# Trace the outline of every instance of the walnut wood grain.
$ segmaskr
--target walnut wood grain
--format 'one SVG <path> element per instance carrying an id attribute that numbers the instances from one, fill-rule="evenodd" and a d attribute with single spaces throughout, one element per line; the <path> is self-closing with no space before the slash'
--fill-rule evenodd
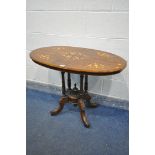
<path id="1" fill-rule="evenodd" d="M 66 104 L 69 100 L 67 96 L 63 96 L 63 98 L 62 96 L 59 102 L 59 105 L 55 110 L 51 111 L 50 112 L 51 115 L 53 116 L 58 114 L 62 111 L 65 104 L 65 102 Z"/>
<path id="2" fill-rule="evenodd" d="M 106 52 L 98 50 L 91 49 L 78 47 L 62 46 L 54 46 L 52 47 L 46 47 L 37 49 L 31 52 L 30 55 L 31 59 L 36 63 L 49 68 L 65 72 L 75 73 L 79 74 L 96 75 L 109 75 L 118 73 L 122 71 L 126 66 L 126 61 L 122 58 L 118 56 L 111 53 Z"/>
<path id="3" fill-rule="evenodd" d="M 85 105 L 83 100 L 81 99 L 75 98 L 77 97 L 69 96 L 64 96 L 62 97 L 61 98 L 59 104 L 59 106 L 55 109 L 52 111 L 50 111 L 50 113 L 53 117 L 54 116 L 58 114 L 62 111 L 65 104 L 66 103 L 70 102 L 77 103 L 77 104 L 79 107 L 80 111 L 81 119 L 85 127 L 89 128 L 90 126 L 89 122 L 85 113 Z"/>
<path id="4" fill-rule="evenodd" d="M 81 119 L 85 127 L 89 128 L 91 126 L 90 125 L 86 116 L 85 111 L 85 101 L 87 107 L 95 107 L 98 105 L 96 104 L 91 102 L 91 97 L 88 93 L 88 75 L 109 75 L 118 73 L 122 71 L 126 66 L 126 61 L 122 58 L 114 54 L 102 51 L 91 49 L 77 47 L 61 46 L 56 46 L 52 47 L 46 47 L 37 49 L 31 52 L 30 55 L 31 59 L 36 63 L 45 67 L 61 71 L 62 79 L 62 93 L 63 95 L 60 100 L 59 105 L 55 110 L 51 111 L 51 115 L 56 115 L 60 113 L 63 109 L 64 105 L 69 102 L 76 103 L 78 106 L 80 110 Z M 72 90 L 71 85 L 71 80 L 70 73 L 73 73 L 80 74 L 80 90 L 75 86 Z M 66 89 L 65 82 L 65 72 L 68 72 L 68 76 L 67 81 L 68 89 Z M 85 83 L 83 83 L 84 81 L 85 79 Z"/>
<path id="5" fill-rule="evenodd" d="M 81 119 L 85 127 L 89 128 L 90 126 L 90 125 L 85 113 L 85 105 L 83 100 L 81 99 L 78 100 L 78 104 L 80 111 Z"/>

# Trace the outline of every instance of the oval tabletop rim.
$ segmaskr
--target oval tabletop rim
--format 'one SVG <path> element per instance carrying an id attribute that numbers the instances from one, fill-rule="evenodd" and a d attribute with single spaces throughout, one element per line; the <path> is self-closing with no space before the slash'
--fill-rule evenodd
<path id="1" fill-rule="evenodd" d="M 47 46 L 49 47 L 44 47 L 38 48 L 34 50 L 30 53 L 30 58 L 36 63 L 42 66 L 52 69 L 60 71 L 73 73 L 80 74 L 97 75 L 110 75 L 119 73 L 125 68 L 127 64 L 126 60 L 121 57 L 110 52 L 95 49 L 79 47 L 71 46 Z M 91 69 L 93 68 L 88 69 L 75 67 L 69 67 L 65 65 L 55 64 L 50 62 L 50 64 L 47 59 L 49 57 L 41 57 L 43 58 L 41 60 L 38 56 L 42 54 L 42 56 L 44 55 L 47 50 L 51 54 L 55 52 L 56 50 L 61 51 L 61 54 L 63 50 L 67 50 L 68 49 L 73 51 L 77 50 L 76 52 L 79 50 L 81 54 L 83 54 L 86 52 L 86 54 L 101 54 L 101 56 L 97 58 L 100 58 L 102 61 L 102 54 L 113 57 L 113 59 L 117 60 L 118 61 L 116 65 L 118 64 L 122 65 L 120 66 L 112 67 L 108 70 L 101 69 L 101 66 L 103 69 L 104 65 L 102 63 L 98 65 L 98 64 L 93 63 L 93 65 L 96 65 L 99 68 Z M 50 50 L 50 49 L 53 50 L 55 47 L 55 51 L 51 51 Z M 108 57 L 106 60 L 108 64 Z M 70 60 L 68 61 L 72 61 L 72 64 L 74 60 Z M 80 60 L 78 61 L 80 61 L 84 63 L 84 61 Z M 82 58 L 83 55 L 81 56 L 78 57 L 81 58 Z M 95 53 L 90 53 L 90 52 L 94 52 Z M 61 56 L 63 56 L 62 55 L 58 55 Z M 105 66 L 108 67 L 108 66 L 109 65 Z M 109 64 L 110 66 L 110 61 Z M 46 55 L 48 56 L 48 54 Z M 111 63 L 113 63 L 112 61 Z M 75 56 L 76 58 L 76 55 Z M 87 55 L 86 56 L 87 58 Z M 66 57 L 65 58 L 66 60 Z"/>

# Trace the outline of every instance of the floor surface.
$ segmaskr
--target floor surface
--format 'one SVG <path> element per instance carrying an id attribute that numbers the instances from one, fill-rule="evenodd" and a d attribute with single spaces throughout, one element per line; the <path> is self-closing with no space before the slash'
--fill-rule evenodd
<path id="1" fill-rule="evenodd" d="M 100 106 L 94 109 L 86 109 L 86 113 L 90 123 L 91 123 L 91 127 L 89 129 L 84 127 L 81 121 L 80 116 L 79 109 L 71 104 L 66 104 L 63 111 L 59 115 L 55 116 L 50 116 L 49 111 L 55 108 L 58 104 L 60 96 L 50 94 L 43 92 L 30 89 L 27 89 L 27 155 L 128 155 L 129 143 L 128 129 L 129 125 L 128 115 L 128 111 L 119 109 L 102 106 Z"/>

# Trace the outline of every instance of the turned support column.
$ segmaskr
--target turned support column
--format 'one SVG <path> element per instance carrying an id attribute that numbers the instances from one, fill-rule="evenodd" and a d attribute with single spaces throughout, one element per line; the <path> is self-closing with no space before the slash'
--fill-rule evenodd
<path id="1" fill-rule="evenodd" d="M 80 110 L 81 119 L 85 127 L 89 128 L 90 126 L 89 122 L 85 113 L 85 102 L 87 107 L 96 107 L 96 104 L 91 102 L 90 103 L 91 97 L 88 93 L 88 75 L 80 74 L 80 91 L 77 87 L 76 89 L 76 83 L 75 86 L 72 90 L 71 85 L 71 76 L 69 72 L 67 78 L 67 84 L 68 88 L 66 91 L 65 80 L 65 72 L 61 72 L 62 80 L 62 93 L 63 95 L 60 100 L 59 105 L 55 110 L 51 111 L 50 112 L 51 116 L 59 114 L 62 110 L 65 104 L 68 103 L 72 102 L 74 105 L 78 105 L 78 106 Z M 85 79 L 85 83 L 84 81 Z"/>
<path id="2" fill-rule="evenodd" d="M 65 73 L 66 72 L 61 72 L 62 80 L 62 94 L 65 95 L 66 94 L 65 81 L 65 75 L 64 77 Z"/>
<path id="3" fill-rule="evenodd" d="M 85 92 L 89 91 L 88 90 L 88 75 L 85 75 Z"/>
<path id="4" fill-rule="evenodd" d="M 68 89 L 71 90 L 71 80 L 70 73 L 68 73 Z"/>
<path id="5" fill-rule="evenodd" d="M 80 77 L 80 91 L 83 91 L 83 81 L 84 75 L 81 74 Z"/>

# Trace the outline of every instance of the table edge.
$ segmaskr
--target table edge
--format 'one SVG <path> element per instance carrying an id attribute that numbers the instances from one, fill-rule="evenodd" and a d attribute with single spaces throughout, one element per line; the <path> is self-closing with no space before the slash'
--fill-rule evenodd
<path id="1" fill-rule="evenodd" d="M 90 75 L 94 75 L 95 76 L 96 75 L 97 76 L 112 75 L 120 73 L 123 69 L 124 71 L 124 69 L 127 65 L 127 63 L 125 63 L 124 67 L 120 70 L 109 72 L 91 72 L 87 71 L 89 72 L 85 71 L 81 71 L 69 69 L 61 68 L 56 67 L 47 65 L 40 62 L 36 61 L 32 59 L 32 61 L 39 65 L 44 66 L 44 67 L 58 71 L 71 73 L 78 74 Z"/>

